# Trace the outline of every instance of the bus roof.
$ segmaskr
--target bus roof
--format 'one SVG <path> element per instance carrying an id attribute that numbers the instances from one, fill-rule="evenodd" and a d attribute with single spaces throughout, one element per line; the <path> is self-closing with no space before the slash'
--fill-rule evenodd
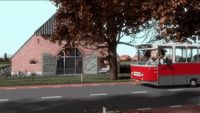
<path id="1" fill-rule="evenodd" d="M 181 47 L 179 46 L 184 47 L 200 47 L 200 44 L 195 44 L 181 43 L 171 43 L 159 44 L 151 43 L 147 43 L 145 44 L 140 44 L 136 46 L 136 49 L 141 50 L 146 50 L 150 49 L 148 50 L 155 49 L 156 49 L 160 46 L 166 46 L 177 47 Z"/>

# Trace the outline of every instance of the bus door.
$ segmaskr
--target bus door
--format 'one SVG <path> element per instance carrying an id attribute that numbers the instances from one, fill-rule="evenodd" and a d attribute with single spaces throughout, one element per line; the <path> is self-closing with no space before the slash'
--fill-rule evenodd
<path id="1" fill-rule="evenodd" d="M 165 47 L 159 47 L 158 50 L 158 62 L 159 60 L 158 69 L 158 85 L 173 85 L 174 80 L 174 76 L 172 75 L 174 75 L 173 71 L 174 73 L 174 68 L 172 63 L 173 59 L 173 48 L 169 46 L 170 47 L 163 46 Z"/>

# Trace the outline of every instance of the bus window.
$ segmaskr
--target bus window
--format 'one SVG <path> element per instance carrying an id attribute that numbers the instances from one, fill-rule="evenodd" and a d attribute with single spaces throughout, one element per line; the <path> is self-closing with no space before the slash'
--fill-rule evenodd
<path id="1" fill-rule="evenodd" d="M 186 48 L 184 47 L 176 47 L 175 52 L 175 62 L 186 62 Z"/>
<path id="2" fill-rule="evenodd" d="M 195 54 L 196 56 L 198 52 L 197 49 L 198 48 L 192 47 L 188 47 L 187 50 L 187 62 L 197 62 L 197 55 L 195 58 Z"/>
<path id="3" fill-rule="evenodd" d="M 195 49 L 195 52 L 193 52 L 191 62 L 199 62 L 200 60 L 200 53 L 199 55 L 200 51 L 200 48 L 198 52 L 198 48 L 194 48 L 197 49 L 197 53 Z"/>
<path id="4" fill-rule="evenodd" d="M 138 50 L 138 56 L 139 60 L 138 58 L 138 63 L 142 65 L 156 65 L 157 63 L 156 59 L 157 61 L 157 58 L 156 53 L 157 55 L 156 50 L 152 49 L 153 50 Z"/>
<path id="5" fill-rule="evenodd" d="M 150 59 L 151 55 L 151 51 L 149 50 L 138 50 L 139 64 L 146 64 L 146 62 Z"/>
<path id="6" fill-rule="evenodd" d="M 173 57 L 172 52 L 172 48 L 168 47 L 163 47 L 161 48 L 160 48 L 158 53 L 159 55 L 158 56 L 160 65 L 161 64 L 166 64 L 170 62 L 172 63 L 172 55 Z"/>
<path id="7" fill-rule="evenodd" d="M 193 56 L 192 61 L 193 62 L 200 62 L 200 54 L 197 54 Z"/>

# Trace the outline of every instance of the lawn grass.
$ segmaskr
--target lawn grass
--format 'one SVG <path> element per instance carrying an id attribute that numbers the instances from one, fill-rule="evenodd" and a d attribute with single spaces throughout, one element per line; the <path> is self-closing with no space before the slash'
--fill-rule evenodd
<path id="1" fill-rule="evenodd" d="M 5 76 L 0 77 L 0 86 L 23 86 L 38 85 L 42 85 L 59 84 L 80 84 L 81 82 L 81 77 L 80 75 L 76 75 L 72 76 L 66 75 L 68 76 L 40 76 L 18 77 L 14 77 L 9 76 L 5 77 Z M 131 80 L 128 78 L 126 79 L 110 80 L 108 75 L 83 75 L 83 79 L 82 83 L 97 83 L 114 82 L 128 82 Z"/>
<path id="2" fill-rule="evenodd" d="M 120 65 L 129 65 L 137 63 L 134 61 L 120 61 Z"/>

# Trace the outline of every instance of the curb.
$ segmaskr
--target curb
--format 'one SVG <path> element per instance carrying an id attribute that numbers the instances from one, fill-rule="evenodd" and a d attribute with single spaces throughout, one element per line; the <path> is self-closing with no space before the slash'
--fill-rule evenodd
<path id="1" fill-rule="evenodd" d="M 74 84 L 61 84 L 45 85 L 40 85 L 24 86 L 10 86 L 0 87 L 0 90 L 10 90 L 25 89 L 32 89 L 47 88 L 57 88 L 72 87 L 90 87 L 105 86 L 110 86 L 125 85 L 135 85 L 138 83 L 132 82 L 112 82 L 110 83 L 90 83 Z"/>

